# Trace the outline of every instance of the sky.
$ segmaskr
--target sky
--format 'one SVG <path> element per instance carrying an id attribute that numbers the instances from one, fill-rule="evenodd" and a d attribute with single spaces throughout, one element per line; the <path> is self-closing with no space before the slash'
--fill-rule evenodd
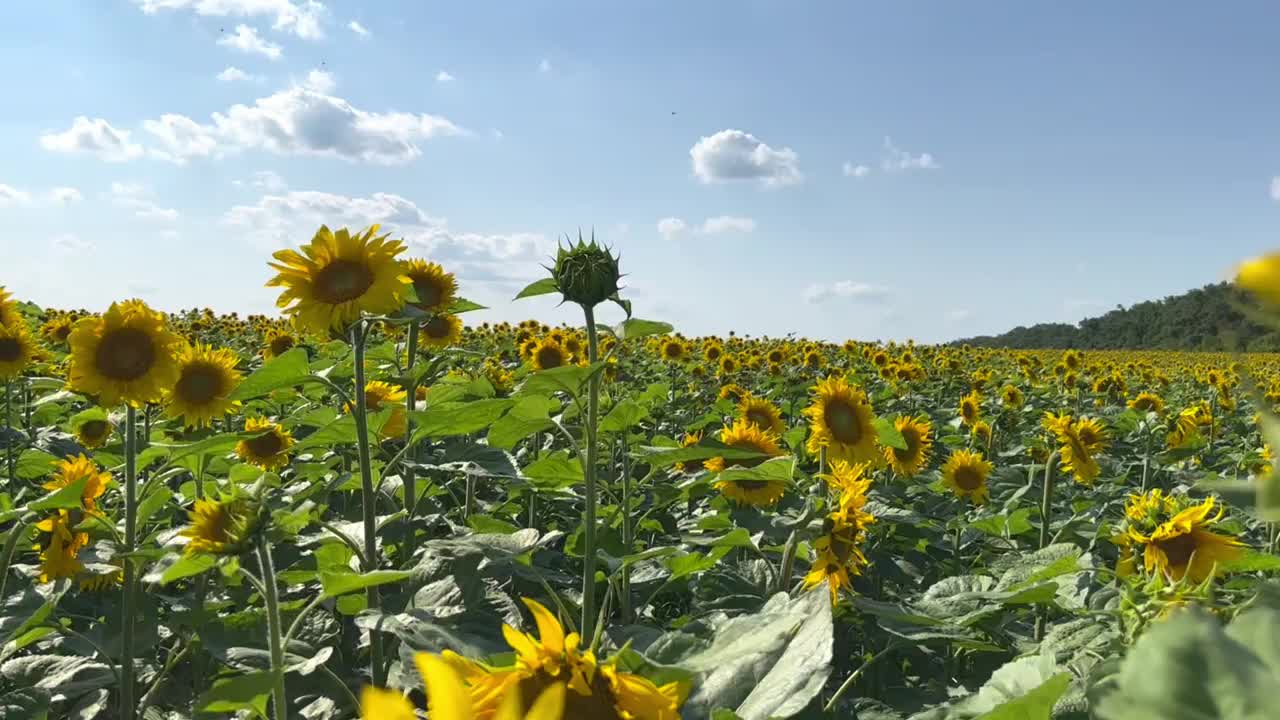
<path id="1" fill-rule="evenodd" d="M 436 261 L 457 274 L 463 296 L 490 307 L 464 319 L 580 321 L 580 312 L 545 298 L 511 302 L 565 237 L 592 233 L 619 252 L 637 317 L 668 321 L 687 335 L 728 334 L 943 341 L 1040 322 L 1066 322 L 1225 279 L 1239 260 L 1275 248 L 1280 219 L 1280 94 L 1275 91 L 1280 3 L 875 2 L 467 2 L 304 0 L 44 0 L 0 3 L 0 286 L 41 305 L 99 310 L 118 298 L 139 297 L 160 308 L 274 313 L 269 253 L 307 242 L 320 225 L 362 227 L 376 222 L 408 243 L 407 255 Z"/>

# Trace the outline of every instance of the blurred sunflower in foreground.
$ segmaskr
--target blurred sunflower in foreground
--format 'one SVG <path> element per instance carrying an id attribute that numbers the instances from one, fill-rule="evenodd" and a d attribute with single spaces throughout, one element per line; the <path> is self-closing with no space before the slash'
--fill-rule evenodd
<path id="1" fill-rule="evenodd" d="M 1135 569 L 1137 549 L 1142 549 L 1143 566 L 1147 574 L 1165 576 L 1176 582 L 1186 576 L 1193 582 L 1201 582 L 1220 571 L 1222 565 L 1242 556 L 1244 545 L 1236 538 L 1212 532 L 1211 527 L 1221 519 L 1224 511 L 1220 506 L 1214 514 L 1216 500 L 1210 496 L 1197 504 L 1182 496 L 1165 495 L 1161 490 L 1155 489 L 1143 494 L 1130 495 L 1126 504 L 1126 532 L 1114 539 L 1122 551 L 1120 574 L 1125 575 Z"/>

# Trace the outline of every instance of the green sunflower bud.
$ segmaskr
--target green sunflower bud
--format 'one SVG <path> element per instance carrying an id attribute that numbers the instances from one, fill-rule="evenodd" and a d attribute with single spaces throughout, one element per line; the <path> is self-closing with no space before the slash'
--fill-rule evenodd
<path id="1" fill-rule="evenodd" d="M 559 247 L 554 268 L 550 269 L 557 289 L 566 301 L 574 302 L 586 308 L 590 308 L 618 294 L 620 276 L 618 257 L 611 255 L 608 249 L 596 243 L 593 237 L 590 243 L 584 242 L 580 235 L 576 245 L 571 242 L 568 247 Z"/>

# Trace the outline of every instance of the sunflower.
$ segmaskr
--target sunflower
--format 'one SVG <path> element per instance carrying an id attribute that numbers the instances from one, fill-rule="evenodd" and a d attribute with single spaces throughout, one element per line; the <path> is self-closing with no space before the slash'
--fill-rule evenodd
<path id="1" fill-rule="evenodd" d="M 989 448 L 992 442 L 993 432 L 991 425 L 983 420 L 979 420 L 972 425 L 972 436 L 983 446 Z"/>
<path id="2" fill-rule="evenodd" d="M 40 328 L 40 334 L 47 342 L 55 344 L 62 345 L 66 343 L 69 337 L 74 324 L 73 318 L 67 315 L 55 315 L 44 322 Z"/>
<path id="3" fill-rule="evenodd" d="M 957 497 L 966 497 L 976 505 L 984 504 L 989 496 L 987 479 L 993 468 L 993 464 L 984 459 L 982 453 L 966 450 L 959 450 L 952 453 L 942 469 L 944 485 L 951 488 Z"/>
<path id="4" fill-rule="evenodd" d="M 122 585 L 124 580 L 122 567 L 114 570 L 108 569 L 104 571 L 94 571 L 83 567 L 79 581 L 80 590 L 90 592 L 104 592 L 114 590 Z"/>
<path id="5" fill-rule="evenodd" d="M 577 633 L 566 634 L 556 616 L 539 603 L 525 597 L 524 602 L 532 613 L 538 630 L 538 638 L 504 625 L 503 636 L 515 652 L 515 664 L 508 667 L 486 666 L 446 650 L 441 657 L 464 681 L 467 693 L 461 693 L 456 685 L 448 682 L 449 694 L 432 700 L 432 717 L 455 718 L 459 708 L 470 706 L 473 718 L 501 718 L 504 714 L 518 712 L 508 717 L 536 717 L 532 712 L 541 710 L 547 692 L 558 693 L 556 687 L 565 687 L 563 717 L 576 719 L 623 720 L 676 720 L 689 689 L 686 683 L 674 682 L 658 686 L 644 677 L 619 670 L 616 657 L 599 663 L 593 651 L 581 648 L 581 639 Z M 429 692 L 441 686 L 438 667 L 431 656 L 418 660 L 419 670 L 427 679 Z M 516 703 L 525 714 L 503 707 Z"/>
<path id="6" fill-rule="evenodd" d="M 1222 517 L 1222 508 L 1210 519 L 1215 502 L 1213 497 L 1208 497 L 1202 503 L 1185 508 L 1147 535 L 1133 528 L 1128 531 L 1133 542 L 1145 545 L 1144 564 L 1147 573 L 1166 575 L 1176 582 L 1187 576 L 1193 582 L 1202 582 L 1213 574 L 1218 565 L 1238 558 L 1242 553 L 1242 543 L 1234 538 L 1214 533 L 1208 529 Z"/>
<path id="7" fill-rule="evenodd" d="M 92 514 L 97 510 L 96 500 L 101 496 L 112 479 L 111 473 L 100 471 L 95 463 L 86 456 L 82 454 L 77 457 L 68 457 L 55 465 L 52 479 L 42 485 L 44 489 L 52 491 L 67 487 L 82 479 L 86 480 L 81 493 L 82 508 Z"/>
<path id="8" fill-rule="evenodd" d="M 1158 414 L 1163 414 L 1165 408 L 1165 404 L 1163 400 L 1159 395 L 1149 392 L 1140 392 L 1126 404 L 1129 408 L 1141 413 L 1154 412 Z"/>
<path id="9" fill-rule="evenodd" d="M 716 341 L 709 341 L 704 345 L 703 352 L 703 356 L 708 362 L 717 363 L 724 354 L 724 349 L 723 345 Z"/>
<path id="10" fill-rule="evenodd" d="M 41 563 L 39 583 L 48 583 L 61 578 L 73 577 L 83 569 L 83 565 L 78 558 L 78 551 L 88 543 L 88 534 L 74 532 L 72 516 L 64 509 L 37 523 L 36 527 L 40 534 L 40 543 L 34 549 L 39 550 Z"/>
<path id="11" fill-rule="evenodd" d="M 461 341 L 463 324 L 460 318 L 455 315 L 444 313 L 437 313 L 420 326 L 419 340 L 422 345 L 429 348 L 442 348 L 457 345 Z"/>
<path id="12" fill-rule="evenodd" d="M 977 390 L 973 390 L 961 399 L 959 407 L 959 413 L 963 423 L 971 426 L 977 422 L 981 417 L 981 397 Z"/>
<path id="13" fill-rule="evenodd" d="M 240 500 L 213 500 L 198 497 L 190 514 L 190 524 L 178 533 L 189 540 L 185 550 L 186 555 L 206 554 L 223 555 L 238 555 L 244 550 L 256 525 L 257 515 L 247 502 Z"/>
<path id="14" fill-rule="evenodd" d="M 850 386 L 843 377 L 829 377 L 819 382 L 815 388 L 816 396 L 810 406 L 803 411 L 810 421 L 811 433 L 806 446 L 811 454 L 817 455 L 823 447 L 827 449 L 829 461 L 844 460 L 848 462 L 865 462 L 877 465 L 883 460 L 876 446 L 876 434 L 872 409 L 863 391 Z"/>
<path id="15" fill-rule="evenodd" d="M 803 357 L 803 365 L 807 368 L 813 370 L 821 369 L 825 362 L 821 353 L 816 350 L 809 350 Z"/>
<path id="16" fill-rule="evenodd" d="M 441 313 L 448 310 L 456 298 L 457 282 L 453 274 L 445 272 L 439 264 L 418 259 L 409 259 L 403 265 L 403 271 L 410 279 L 417 296 L 417 301 L 408 304 L 424 312 Z"/>
<path id="17" fill-rule="evenodd" d="M 1057 436 L 1062 435 L 1072 425 L 1072 419 L 1070 415 L 1064 413 L 1058 414 L 1047 411 L 1042 416 L 1041 427 L 1051 434 Z"/>
<path id="18" fill-rule="evenodd" d="M 871 479 L 864 477 L 866 465 L 853 466 L 843 461 L 836 461 L 832 467 L 832 473 L 826 477 L 834 488 L 841 488 L 836 510 L 828 515 L 823 524 L 823 533 L 813 544 L 817 556 L 810 571 L 804 578 L 804 589 L 810 589 L 825 582 L 828 586 L 832 604 L 837 604 L 840 589 L 852 589 L 850 576 L 860 574 L 860 569 L 867 564 L 867 559 L 858 546 L 864 538 L 866 527 L 876 521 L 875 517 L 864 510 Z"/>
<path id="19" fill-rule="evenodd" d="M 309 244 L 302 247 L 302 253 L 289 249 L 277 251 L 273 256 L 277 262 L 268 264 L 279 273 L 266 283 L 268 287 L 275 286 L 284 288 L 276 304 L 301 328 L 322 335 L 333 331 L 342 332 L 364 313 L 382 314 L 395 312 L 404 305 L 405 289 L 412 283 L 395 257 L 405 250 L 403 242 L 387 240 L 387 235 L 375 237 L 378 227 L 374 225 L 360 233 L 352 234 L 344 227 L 335 232 L 322 225 Z"/>
<path id="20" fill-rule="evenodd" d="M 566 365 L 570 362 L 568 354 L 560 343 L 552 337 L 548 336 L 538 341 L 530 357 L 533 367 L 537 370 L 546 370 Z"/>
<path id="21" fill-rule="evenodd" d="M 1001 391 L 1001 400 L 1004 406 L 1010 409 L 1015 410 L 1020 409 L 1024 402 L 1024 397 L 1022 391 L 1014 385 L 1005 385 Z"/>
<path id="22" fill-rule="evenodd" d="M 253 437 L 240 440 L 237 444 L 235 450 L 240 459 L 264 470 L 274 470 L 285 466 L 289 463 L 288 451 L 295 443 L 291 434 L 281 426 L 265 418 L 247 418 L 244 427 L 245 432 L 260 433 Z"/>
<path id="23" fill-rule="evenodd" d="M 202 427 L 209 425 L 211 421 L 237 410 L 240 405 L 239 401 L 229 399 L 230 395 L 241 380 L 241 375 L 236 369 L 239 359 L 234 351 L 227 349 L 216 349 L 198 343 L 184 348 L 178 353 L 179 378 L 166 397 L 165 415 L 175 419 L 182 418 L 187 426 Z"/>
<path id="24" fill-rule="evenodd" d="M 663 360 L 672 363 L 680 363 L 687 359 L 689 352 L 685 344 L 679 338 L 668 338 L 660 345 L 660 354 Z"/>
<path id="25" fill-rule="evenodd" d="M 374 413 L 387 408 L 392 408 L 390 416 L 380 430 L 376 431 L 377 437 L 383 440 L 403 437 L 407 429 L 407 410 L 405 404 L 407 393 L 401 388 L 382 381 L 368 381 L 365 386 L 364 393 L 367 412 Z M 345 413 L 352 413 L 354 408 L 349 404 L 344 406 Z"/>
<path id="26" fill-rule="evenodd" d="M 74 433 L 78 443 L 86 449 L 95 449 L 103 446 L 112 434 L 114 427 L 104 414 L 100 417 L 87 417 L 77 422 L 74 426 Z"/>
<path id="27" fill-rule="evenodd" d="M 290 331 L 284 328 L 272 328 L 266 332 L 264 347 L 261 352 L 265 360 L 280 356 L 297 345 L 298 340 Z"/>
<path id="28" fill-rule="evenodd" d="M 20 376 L 27 368 L 36 355 L 37 349 L 24 322 L 20 320 L 10 325 L 0 324 L 0 381 L 10 381 Z"/>
<path id="29" fill-rule="evenodd" d="M 728 399 L 736 404 L 740 403 L 751 395 L 749 391 L 734 383 L 727 383 L 721 387 L 717 396 L 719 400 Z"/>
<path id="30" fill-rule="evenodd" d="M 903 449 L 888 447 L 884 447 L 884 456 L 894 473 L 903 477 L 911 477 L 918 473 L 928 462 L 932 444 L 932 427 L 927 417 L 911 418 L 904 415 L 895 419 L 895 427 L 902 436 L 907 447 Z"/>
<path id="31" fill-rule="evenodd" d="M 714 484 L 715 488 L 728 498 L 739 504 L 757 506 L 772 506 L 785 494 L 787 483 L 781 480 L 727 479 L 719 478 Z M 740 418 L 731 427 L 720 430 L 720 442 L 736 449 L 754 451 L 766 456 L 776 456 L 781 454 L 776 435 L 762 430 L 747 420 Z M 714 457 L 705 461 L 704 468 L 713 473 L 721 473 L 728 467 L 753 467 L 763 462 L 765 458 L 729 459 Z"/>
<path id="32" fill-rule="evenodd" d="M 736 358 L 731 355 L 725 355 L 720 358 L 718 365 L 718 374 L 722 376 L 729 376 L 734 374 L 739 370 L 740 366 Z"/>
<path id="33" fill-rule="evenodd" d="M 704 461 L 700 459 L 677 462 L 674 466 L 677 471 L 690 474 L 696 474 L 704 469 Z M 685 433 L 680 442 L 680 447 L 687 448 L 698 445 L 702 439 L 702 433 L 700 432 Z"/>
<path id="34" fill-rule="evenodd" d="M 761 430 L 779 435 L 787 429 L 782 419 L 781 409 L 766 399 L 750 396 L 743 399 L 738 406 L 738 416 L 747 420 Z"/>
<path id="35" fill-rule="evenodd" d="M 0 286 L 0 326 L 7 326 L 14 325 L 21 322 L 21 317 L 17 309 L 17 302 L 13 299 L 11 294 L 6 290 L 4 286 Z"/>
<path id="36" fill-rule="evenodd" d="M 473 706 L 469 690 L 458 671 L 444 659 L 425 653 L 415 655 L 415 662 L 426 687 L 429 700 L 430 716 L 434 720 L 477 720 L 477 711 Z M 508 689 L 492 720 L 562 720 L 567 686 L 563 683 L 552 683 L 541 693 L 526 713 L 521 707 L 521 696 L 518 687 Z M 360 695 L 361 720 L 416 720 L 417 716 L 413 705 L 401 692 L 366 686 Z"/>
<path id="37" fill-rule="evenodd" d="M 102 316 L 87 317 L 77 322 L 69 338 L 71 350 L 68 384 L 73 391 L 99 396 L 102 405 L 111 406 L 124 402 L 134 406 L 160 401 L 165 393 L 177 382 L 179 373 L 177 354 L 181 348 L 181 339 L 168 329 L 164 315 L 151 309 L 142 300 L 126 300 L 112 305 Z"/>

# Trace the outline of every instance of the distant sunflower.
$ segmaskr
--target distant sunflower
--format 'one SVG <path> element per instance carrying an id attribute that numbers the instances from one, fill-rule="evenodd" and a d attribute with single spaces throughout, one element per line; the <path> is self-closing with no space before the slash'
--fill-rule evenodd
<path id="1" fill-rule="evenodd" d="M 74 425 L 74 433 L 79 444 L 88 449 L 95 449 L 103 446 L 112 434 L 114 428 L 111 422 L 104 417 L 91 417 L 82 420 Z"/>
<path id="2" fill-rule="evenodd" d="M 824 519 L 822 535 L 813 542 L 816 557 L 811 569 L 804 579 L 804 588 L 809 589 L 825 582 L 828 586 L 832 605 L 838 603 L 839 590 L 852 588 L 850 576 L 860 574 L 861 568 L 867 564 L 867 559 L 859 547 L 865 536 L 865 529 L 877 519 L 865 510 L 871 479 L 863 476 L 866 465 L 851 466 L 843 461 L 836 461 L 828 478 L 833 488 L 839 488 L 839 497 L 835 510 Z"/>
<path id="3" fill-rule="evenodd" d="M 270 359 L 281 355 L 290 350 L 298 344 L 298 340 L 289 330 L 282 328 L 271 328 L 266 333 L 264 346 L 261 353 L 265 359 Z"/>
<path id="4" fill-rule="evenodd" d="M 705 343 L 703 350 L 703 356 L 708 362 L 717 363 L 724 354 L 724 348 L 719 342 L 712 341 Z"/>
<path id="5" fill-rule="evenodd" d="M 20 320 L 11 325 L 0 325 L 0 381 L 8 381 L 19 377 L 28 367 L 37 353 L 37 349 L 24 322 Z"/>
<path id="6" fill-rule="evenodd" d="M 67 342 L 74 324 L 73 318 L 67 315 L 57 315 L 50 318 L 43 323 L 40 329 L 41 336 L 49 343 L 57 345 L 63 345 Z"/>
<path id="7" fill-rule="evenodd" d="M 814 370 L 818 370 L 822 368 L 825 363 L 825 361 L 821 353 L 816 350 L 810 350 L 803 355 L 803 364 L 807 369 Z"/>
<path id="8" fill-rule="evenodd" d="M 979 420 L 972 425 L 971 431 L 974 438 L 985 448 L 989 448 L 992 441 L 993 431 L 991 425 L 983 420 Z"/>
<path id="9" fill-rule="evenodd" d="M 662 342 L 660 349 L 660 353 L 663 360 L 670 363 L 680 363 L 685 361 L 689 354 L 688 349 L 684 343 L 677 338 L 670 338 Z"/>
<path id="10" fill-rule="evenodd" d="M 819 382 L 814 389 L 815 395 L 813 402 L 803 413 L 809 418 L 811 432 L 806 447 L 811 454 L 816 455 L 825 447 L 830 461 L 864 462 L 879 465 L 883 460 L 876 446 L 876 434 L 872 409 L 863 391 L 849 385 L 843 377 L 829 377 Z"/>
<path id="11" fill-rule="evenodd" d="M 720 358 L 718 365 L 718 374 L 722 376 L 730 376 L 738 372 L 740 366 L 736 358 L 732 355 L 725 355 Z"/>
<path id="12" fill-rule="evenodd" d="M 106 486 L 113 480 L 110 472 L 100 471 L 97 464 L 82 453 L 77 457 L 69 457 L 57 463 L 54 467 L 53 477 L 41 486 L 46 490 L 55 491 L 71 485 L 84 478 L 85 482 L 81 492 L 81 506 L 86 512 L 95 513 L 97 509 L 97 499 L 105 492 Z"/>
<path id="13" fill-rule="evenodd" d="M 407 410 L 405 404 L 407 394 L 404 389 L 381 381 L 368 381 L 365 386 L 364 393 L 367 412 L 371 414 L 391 407 L 391 415 L 380 430 L 376 430 L 377 437 L 383 440 L 403 437 L 407 429 Z M 353 410 L 352 405 L 345 405 L 344 411 L 350 414 Z"/>
<path id="14" fill-rule="evenodd" d="M 1163 414 L 1165 407 L 1165 402 L 1160 396 L 1154 393 L 1145 391 L 1139 393 L 1132 399 L 1127 404 L 1129 408 L 1141 413 L 1154 412 L 1157 414 Z"/>
<path id="15" fill-rule="evenodd" d="M 963 423 L 971 426 L 981 418 L 981 397 L 977 390 L 973 390 L 961 399 L 959 407 L 959 413 Z"/>
<path id="16" fill-rule="evenodd" d="M 461 341 L 463 322 L 458 316 L 446 313 L 437 313 L 421 325 L 419 341 L 422 346 L 430 348 L 443 348 L 457 345 Z"/>
<path id="17" fill-rule="evenodd" d="M 178 354 L 179 378 L 166 397 L 165 406 L 166 415 L 173 419 L 181 418 L 187 426 L 202 427 L 209 425 L 211 421 L 238 410 L 240 402 L 229 398 L 242 378 L 236 369 L 239 359 L 234 351 L 227 349 L 217 349 L 197 343 L 183 348 Z"/>
<path id="18" fill-rule="evenodd" d="M 1215 502 L 1213 497 L 1208 497 L 1200 504 L 1186 508 L 1159 526 L 1149 536 L 1131 528 L 1130 536 L 1134 541 L 1145 545 L 1144 564 L 1147 572 L 1167 575 L 1177 582 L 1187 575 L 1192 582 L 1202 582 L 1214 573 L 1215 567 L 1240 557 L 1243 545 L 1237 539 L 1212 532 L 1208 528 L 1222 518 L 1222 509 L 1210 519 Z"/>
<path id="19" fill-rule="evenodd" d="M 549 336 L 537 342 L 530 359 L 533 366 L 536 370 L 546 370 L 567 365 L 569 361 L 569 355 L 558 341 Z"/>
<path id="20" fill-rule="evenodd" d="M 694 459 L 675 463 L 674 467 L 679 472 L 690 474 L 696 474 L 704 469 L 704 461 L 700 459 Z M 698 445 L 702 439 L 702 433 L 700 432 L 685 433 L 680 442 L 680 447 L 687 448 Z"/>
<path id="21" fill-rule="evenodd" d="M 743 399 L 738 406 L 738 416 L 747 420 L 760 429 L 778 435 L 785 431 L 786 426 L 782 418 L 781 410 L 771 402 L 766 399 L 752 396 Z"/>
<path id="22" fill-rule="evenodd" d="M 258 433 L 253 437 L 240 440 L 236 446 L 236 453 L 241 460 L 265 470 L 273 470 L 286 466 L 289 461 L 288 451 L 295 443 L 291 434 L 281 426 L 265 418 L 247 418 L 244 428 L 245 432 Z"/>
<path id="23" fill-rule="evenodd" d="M 736 404 L 741 402 L 746 398 L 750 397 L 750 392 L 735 383 L 727 383 L 721 387 L 718 393 L 718 399 L 728 399 Z"/>
<path id="24" fill-rule="evenodd" d="M 1024 402 L 1024 397 L 1022 391 L 1014 385 L 1005 385 L 1001 391 L 1001 400 L 1003 405 L 1008 408 L 1013 410 L 1017 410 L 1021 408 Z"/>
<path id="25" fill-rule="evenodd" d="M 761 507 L 774 505 L 786 493 L 787 483 L 781 480 L 717 479 L 713 486 L 731 500 L 739 504 Z M 754 451 L 766 456 L 776 456 L 782 454 L 775 435 L 760 429 L 750 422 L 740 418 L 730 427 L 721 430 L 720 439 L 722 443 L 736 449 Z M 714 457 L 705 461 L 705 468 L 712 473 L 720 473 L 728 467 L 755 467 L 767 458 L 738 459 L 726 459 L 722 457 Z"/>
<path id="26" fill-rule="evenodd" d="M 68 511 L 62 510 L 35 524 L 41 542 L 34 549 L 39 550 L 41 559 L 39 583 L 48 583 L 61 578 L 75 577 L 84 567 L 78 558 L 78 551 L 88 543 L 88 535 L 74 531 L 74 522 Z"/>
<path id="27" fill-rule="evenodd" d="M 190 524 L 178 534 L 189 539 L 185 551 L 186 555 L 206 554 L 223 555 L 238 555 L 244 550 L 256 525 L 256 513 L 244 500 L 213 500 L 201 498 L 196 500 L 190 515 Z"/>
<path id="28" fill-rule="evenodd" d="M 68 384 L 72 390 L 90 395 L 98 395 L 103 406 L 113 406 L 123 402 L 136 406 L 159 401 L 178 380 L 179 369 L 177 355 L 181 348 L 181 339 L 168 328 L 164 315 L 153 310 L 140 300 L 128 300 L 112 304 L 104 315 L 86 317 L 77 322 L 69 338 L 71 350 Z"/>
<path id="29" fill-rule="evenodd" d="M 409 303 L 414 307 L 425 312 L 440 313 L 447 311 L 456 299 L 457 282 L 453 274 L 446 272 L 439 264 L 414 258 L 404 262 L 404 272 L 411 281 L 417 296 L 417 301 Z"/>
<path id="30" fill-rule="evenodd" d="M 374 225 L 360 233 L 352 234 L 344 227 L 335 232 L 322 225 L 311 241 L 298 252 L 290 249 L 277 251 L 273 256 L 277 262 L 268 264 L 279 273 L 266 284 L 284 288 L 276 304 L 303 329 L 322 335 L 342 331 L 365 313 L 381 314 L 395 312 L 403 306 L 406 287 L 412 283 L 395 257 L 405 250 L 403 242 L 388 240 L 388 235 L 375 236 L 379 226 Z"/>
<path id="31" fill-rule="evenodd" d="M 984 459 L 982 453 L 965 450 L 959 450 L 952 453 L 942 469 L 943 481 L 958 497 L 965 497 L 977 505 L 985 504 L 989 496 L 987 479 L 993 468 L 992 464 Z"/>
<path id="32" fill-rule="evenodd" d="M 914 418 L 905 416 L 901 416 L 895 419 L 895 427 L 903 437 L 907 448 L 884 447 L 884 456 L 894 473 L 903 477 L 912 477 L 927 465 L 932 445 L 932 426 L 927 417 Z"/>

